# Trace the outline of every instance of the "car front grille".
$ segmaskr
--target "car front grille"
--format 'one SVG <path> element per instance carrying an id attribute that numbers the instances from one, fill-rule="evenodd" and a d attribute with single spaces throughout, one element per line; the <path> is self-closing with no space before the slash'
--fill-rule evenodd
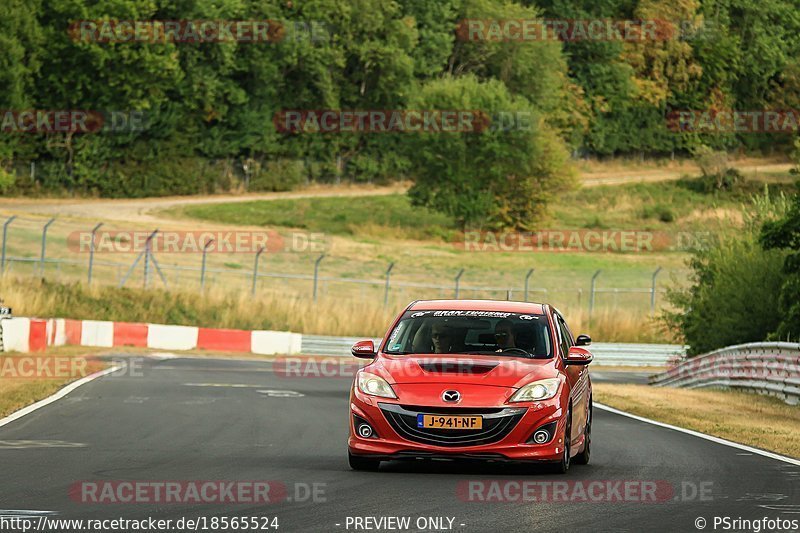
<path id="1" fill-rule="evenodd" d="M 402 438 L 419 443 L 450 447 L 457 447 L 483 445 L 498 442 L 510 433 L 525 413 L 525 408 L 444 408 L 438 407 L 404 406 L 395 404 L 379 403 L 380 408 L 390 425 Z M 483 420 L 481 429 L 452 430 L 433 428 L 417 428 L 417 415 L 422 413 L 427 414 L 450 414 L 462 416 L 481 415 Z"/>

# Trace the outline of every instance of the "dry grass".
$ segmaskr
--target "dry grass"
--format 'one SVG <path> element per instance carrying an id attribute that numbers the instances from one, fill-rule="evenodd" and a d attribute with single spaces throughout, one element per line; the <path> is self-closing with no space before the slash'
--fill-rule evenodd
<path id="1" fill-rule="evenodd" d="M 676 336 L 666 331 L 660 323 L 654 317 L 639 311 L 630 311 L 622 309 L 596 309 L 590 322 L 588 311 L 581 309 L 576 312 L 571 312 L 569 308 L 561 309 L 574 335 L 585 333 L 591 336 L 594 341 L 601 342 L 669 343 L 678 343 Z"/>
<path id="2" fill-rule="evenodd" d="M 663 366 L 649 366 L 641 365 L 643 366 L 620 365 L 603 365 L 595 363 L 592 363 L 591 370 L 598 372 L 623 372 L 655 374 L 663 372 L 667 370 L 667 367 Z"/>
<path id="3" fill-rule="evenodd" d="M 10 378 L 0 375 L 0 417 L 3 417 L 46 397 L 51 395 L 68 383 L 102 369 L 107 365 L 101 361 L 88 357 L 103 351 L 105 349 L 70 346 L 51 349 L 44 353 L 30 354 L 16 354 L 12 352 L 2 356 L 3 359 L 10 358 L 35 357 L 50 357 L 54 356 L 63 357 L 86 358 L 86 362 L 78 366 L 86 371 L 77 376 L 53 378 Z"/>
<path id="4" fill-rule="evenodd" d="M 748 445 L 794 457 L 800 457 L 800 407 L 788 405 L 777 399 L 746 392 L 708 389 L 688 389 L 652 387 L 645 385 L 626 385 L 594 384 L 594 394 L 595 401 L 641 416 Z"/>
<path id="5" fill-rule="evenodd" d="M 63 284 L 32 279 L 7 277 L 0 279 L 0 293 L 18 316 L 53 317 L 175 324 L 252 330 L 257 329 L 284 330 L 310 334 L 356 336 L 382 336 L 391 320 L 408 302 L 394 298 L 386 308 L 380 298 L 343 299 L 332 296 L 323 296 L 316 302 L 309 298 L 294 297 L 275 290 L 259 292 L 254 298 L 248 291 L 231 292 L 217 287 L 201 295 L 188 290 L 134 289 L 99 286 L 87 287 L 79 283 Z M 654 321 L 645 314 L 618 310 L 597 309 L 590 326 L 586 311 L 563 310 L 574 333 L 587 333 L 599 342 L 663 342 L 672 340 L 658 330 Z"/>

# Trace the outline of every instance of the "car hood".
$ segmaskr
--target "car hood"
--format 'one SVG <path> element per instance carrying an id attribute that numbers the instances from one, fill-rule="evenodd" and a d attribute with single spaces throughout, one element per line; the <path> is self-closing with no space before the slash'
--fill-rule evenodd
<path id="1" fill-rule="evenodd" d="M 383 354 L 366 370 L 380 375 L 391 384 L 433 383 L 450 384 L 469 384 L 517 388 L 535 380 L 556 377 L 558 373 L 553 359 L 531 359 L 502 356 L 478 356 L 426 354 L 395 356 Z"/>

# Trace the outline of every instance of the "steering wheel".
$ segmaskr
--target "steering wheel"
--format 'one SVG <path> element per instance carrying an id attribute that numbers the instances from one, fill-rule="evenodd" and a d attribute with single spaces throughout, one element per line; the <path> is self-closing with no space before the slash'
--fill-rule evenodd
<path id="1" fill-rule="evenodd" d="M 503 349 L 501 353 L 516 353 L 527 356 L 528 356 L 532 355 L 527 351 L 521 348 L 515 347 L 511 347 Z"/>

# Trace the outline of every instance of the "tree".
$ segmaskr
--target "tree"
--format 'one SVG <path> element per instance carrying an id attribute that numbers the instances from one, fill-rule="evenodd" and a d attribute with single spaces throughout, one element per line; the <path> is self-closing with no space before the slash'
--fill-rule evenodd
<path id="1" fill-rule="evenodd" d="M 409 109 L 424 110 L 479 110 L 491 117 L 514 117 L 517 122 L 509 128 L 498 127 L 497 121 L 482 131 L 458 133 L 446 132 L 409 133 L 405 143 L 411 166 L 409 171 L 414 183 L 408 194 L 416 205 L 424 205 L 451 215 L 464 227 L 532 229 L 543 214 L 543 209 L 552 194 L 570 186 L 572 175 L 564 143 L 553 129 L 549 127 L 527 100 L 511 94 L 504 84 L 496 80 L 481 81 L 471 74 L 457 78 L 447 77 L 424 85 L 409 102 Z"/>
<path id="2" fill-rule="evenodd" d="M 778 340 L 796 341 L 800 340 L 800 195 L 795 195 L 793 204 L 791 208 L 782 219 L 765 223 L 760 236 L 760 241 L 766 250 L 784 250 L 788 251 L 783 264 L 783 273 L 785 277 L 777 302 L 781 317 L 779 324 L 773 333 L 772 337 Z"/>

